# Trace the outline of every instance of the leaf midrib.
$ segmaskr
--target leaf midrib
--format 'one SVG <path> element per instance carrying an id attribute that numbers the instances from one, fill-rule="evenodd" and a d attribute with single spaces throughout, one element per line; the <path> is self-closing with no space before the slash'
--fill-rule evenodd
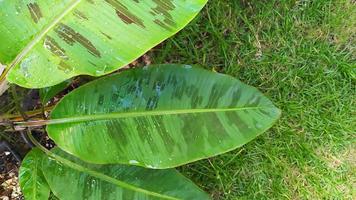
<path id="1" fill-rule="evenodd" d="M 44 38 L 49 31 L 53 29 L 64 17 L 74 9 L 76 8 L 76 6 L 83 0 L 72 0 L 64 10 L 57 16 L 34 37 L 27 45 L 15 58 L 8 67 L 7 72 L 9 71 L 15 66 L 32 50 L 34 46 Z"/>
<path id="2" fill-rule="evenodd" d="M 227 108 L 205 109 L 191 109 L 169 110 L 148 111 L 130 112 L 120 112 L 114 113 L 96 114 L 83 116 L 73 117 L 61 118 L 46 120 L 37 121 L 17 122 L 16 124 L 20 126 L 28 127 L 59 124 L 71 123 L 91 121 L 95 121 L 126 118 L 142 117 L 151 116 L 168 115 L 191 114 L 201 113 L 224 112 L 229 112 L 247 110 L 267 109 L 271 109 L 274 107 L 260 106 L 256 106 L 254 107 L 245 107 Z"/>

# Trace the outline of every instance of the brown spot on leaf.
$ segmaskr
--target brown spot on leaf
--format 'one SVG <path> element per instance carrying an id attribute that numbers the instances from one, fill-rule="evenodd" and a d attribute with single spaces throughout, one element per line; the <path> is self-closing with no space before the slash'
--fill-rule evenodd
<path id="1" fill-rule="evenodd" d="M 163 20 L 157 19 L 154 20 L 155 23 L 165 29 L 169 31 L 173 30 L 172 29 L 171 27 L 175 27 L 176 26 L 176 22 L 174 21 L 172 16 L 170 13 L 171 10 L 172 12 L 175 8 L 175 6 L 172 0 L 153 0 L 154 3 L 156 3 L 156 7 L 152 8 L 151 12 L 151 15 L 156 16 L 163 16 L 164 18 Z"/>
<path id="2" fill-rule="evenodd" d="M 74 16 L 75 16 L 80 19 L 84 20 L 88 20 L 88 18 L 85 14 L 78 10 L 76 10 L 73 12 Z"/>
<path id="3" fill-rule="evenodd" d="M 155 19 L 154 22 L 155 23 L 161 27 L 169 31 L 172 31 L 172 29 L 160 20 L 159 19 Z"/>
<path id="4" fill-rule="evenodd" d="M 110 40 L 112 40 L 112 37 L 107 34 L 103 32 L 100 33 Z"/>
<path id="5" fill-rule="evenodd" d="M 65 72 L 66 73 L 73 71 L 73 67 L 66 63 L 62 61 L 61 61 L 58 66 L 58 69 Z"/>
<path id="6" fill-rule="evenodd" d="M 36 2 L 32 3 L 27 4 L 27 6 L 31 15 L 31 17 L 35 23 L 38 23 L 39 21 L 43 16 L 39 6 Z"/>
<path id="7" fill-rule="evenodd" d="M 129 24 L 135 24 L 143 28 L 145 28 L 145 26 L 142 19 L 141 19 L 131 12 L 128 9 L 125 5 L 120 2 L 116 0 L 104 0 L 108 3 L 116 10 L 116 13 L 118 16 L 124 23 Z"/>
<path id="8" fill-rule="evenodd" d="M 65 50 L 59 46 L 59 45 L 52 37 L 48 36 L 46 36 L 44 43 L 44 47 L 50 51 L 55 55 L 63 59 L 68 60 L 68 56 L 65 54 Z"/>
<path id="9" fill-rule="evenodd" d="M 64 24 L 60 23 L 56 28 L 55 31 L 58 35 L 64 41 L 68 44 L 72 46 L 77 42 L 78 43 L 88 50 L 88 52 L 92 54 L 92 55 L 100 58 L 101 56 L 101 54 L 96 48 L 89 40 L 79 33 L 75 31 L 75 30 Z"/>

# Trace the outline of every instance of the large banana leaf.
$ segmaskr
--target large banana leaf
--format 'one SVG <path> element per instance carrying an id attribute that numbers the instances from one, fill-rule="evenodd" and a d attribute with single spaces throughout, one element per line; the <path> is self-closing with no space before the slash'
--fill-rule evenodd
<path id="1" fill-rule="evenodd" d="M 35 148 L 28 153 L 22 162 L 19 172 L 19 181 L 22 192 L 26 200 L 48 200 L 50 194 L 50 190 L 42 171 L 42 160 L 45 155 L 39 149 Z"/>
<path id="2" fill-rule="evenodd" d="M 193 19 L 205 4 L 207 0 L 70 0 L 0 0 L 0 63 L 5 64 L 11 69 L 7 77 L 8 81 L 28 88 L 40 88 L 54 85 L 79 74 L 98 76 L 111 72 L 129 63 L 162 41 L 171 36 L 184 27 L 187 23 Z"/>
<path id="3" fill-rule="evenodd" d="M 270 128 L 280 115 L 280 111 L 260 92 L 256 89 L 246 85 L 231 77 L 188 66 L 172 65 L 163 65 L 140 69 L 136 69 L 113 75 L 92 82 L 72 92 L 63 98 L 54 109 L 51 114 L 52 124 L 47 126 L 48 135 L 64 150 L 86 161 L 99 164 L 108 163 L 119 163 L 130 164 L 152 168 L 168 168 L 173 167 L 226 152 L 241 146 Z"/>
<path id="4" fill-rule="evenodd" d="M 165 170 L 152 170 L 134 166 L 120 165 L 94 165 L 85 163 L 57 149 L 51 151 L 63 158 L 67 159 L 66 164 L 61 164 L 55 160 L 44 157 L 42 166 L 47 181 L 52 191 L 59 199 L 66 200 L 74 199 L 111 200 L 129 200 L 167 199 L 206 200 L 210 197 L 189 180 L 173 169 Z"/>

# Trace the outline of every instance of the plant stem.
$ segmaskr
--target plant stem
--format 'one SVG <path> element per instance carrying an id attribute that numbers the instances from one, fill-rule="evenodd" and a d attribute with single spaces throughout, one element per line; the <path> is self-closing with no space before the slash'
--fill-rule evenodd
<path id="1" fill-rule="evenodd" d="M 18 121 L 24 121 L 24 120 L 21 114 L 17 113 L 18 114 L 8 114 L 0 116 L 0 122 L 1 120 Z M 32 111 L 25 112 L 25 115 L 29 117 L 30 118 L 35 116 L 38 115 L 42 114 L 42 107 L 41 109 L 37 109 Z M 49 111 L 53 109 L 54 107 L 55 106 L 44 107 L 44 111 Z"/>
<path id="2" fill-rule="evenodd" d="M 12 86 L 11 89 L 12 95 L 15 101 L 15 105 L 17 109 L 20 113 L 23 119 L 26 121 L 29 119 L 25 112 L 23 111 L 20 100 L 19 99 L 16 91 L 16 87 L 14 86 Z M 34 145 L 30 140 L 27 135 L 27 134 L 22 131 L 20 132 L 21 136 L 26 144 L 31 148 L 35 147 L 34 146 Z"/>

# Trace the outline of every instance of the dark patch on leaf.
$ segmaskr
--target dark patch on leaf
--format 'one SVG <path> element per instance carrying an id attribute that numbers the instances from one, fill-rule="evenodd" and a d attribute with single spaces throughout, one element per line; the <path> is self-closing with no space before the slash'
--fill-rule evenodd
<path id="1" fill-rule="evenodd" d="M 173 31 L 172 27 L 176 27 L 176 23 L 170 13 L 170 11 L 172 11 L 176 8 L 173 2 L 173 0 L 153 0 L 153 1 L 156 5 L 156 7 L 152 8 L 151 12 L 151 15 L 156 16 L 163 16 L 164 18 L 163 20 L 159 19 L 155 19 L 154 22 L 155 23 L 165 29 L 169 31 Z"/>
<path id="2" fill-rule="evenodd" d="M 206 117 L 207 120 L 203 121 L 206 123 L 204 124 L 207 128 L 210 124 L 209 131 L 210 132 L 215 133 L 219 133 L 217 134 L 208 134 L 208 139 L 212 145 L 213 144 L 216 143 L 217 139 L 219 141 L 226 141 L 232 139 L 226 130 L 226 128 L 222 123 L 218 116 L 220 114 L 218 113 L 208 113 L 209 117 L 208 118 Z M 200 114 L 203 115 L 205 114 Z"/>
<path id="3" fill-rule="evenodd" d="M 112 37 L 107 34 L 103 32 L 100 33 L 110 40 L 112 40 Z"/>
<path id="4" fill-rule="evenodd" d="M 79 33 L 75 31 L 75 30 L 64 24 L 60 23 L 56 28 L 55 31 L 61 39 L 71 46 L 73 46 L 76 42 L 80 44 L 85 48 L 87 49 L 89 53 L 96 57 L 101 57 L 101 54 L 96 48 L 89 40 Z"/>
<path id="5" fill-rule="evenodd" d="M 145 26 L 142 19 L 141 19 L 131 12 L 128 9 L 125 5 L 120 2 L 116 0 L 104 0 L 109 4 L 115 9 L 116 13 L 118 16 L 124 23 L 129 24 L 135 24 L 143 28 L 145 28 Z"/>
<path id="6" fill-rule="evenodd" d="M 80 19 L 84 20 L 88 20 L 88 18 L 85 14 L 80 11 L 76 9 L 76 11 L 75 9 L 73 13 L 74 15 L 75 16 Z"/>
<path id="7" fill-rule="evenodd" d="M 173 92 L 172 93 L 172 97 L 170 98 L 175 98 L 179 100 L 181 100 L 182 99 L 185 92 L 186 86 L 187 86 L 187 82 L 186 79 L 179 80 L 179 83 L 177 77 L 172 77 L 171 81 L 177 81 L 176 83 L 176 87 L 175 87 Z"/>
<path id="8" fill-rule="evenodd" d="M 268 112 L 262 108 L 258 109 L 262 114 L 268 116 L 269 117 L 273 117 L 273 114 L 270 112 Z"/>
<path id="9" fill-rule="evenodd" d="M 117 149 L 124 149 L 123 143 L 124 145 L 128 144 L 128 139 L 126 136 L 125 132 L 126 128 L 125 129 L 126 124 L 125 123 L 121 123 L 115 120 L 107 120 L 109 121 L 105 121 L 105 125 L 109 131 L 107 131 L 108 135 L 109 135 L 108 137 L 116 141 L 121 141 L 113 143 L 116 145 Z"/>
<path id="10" fill-rule="evenodd" d="M 61 61 L 58 66 L 58 69 L 65 72 L 65 73 L 69 73 L 69 72 L 73 71 L 73 67 L 66 63 L 62 61 Z"/>
<path id="11" fill-rule="evenodd" d="M 246 103 L 246 107 L 258 107 L 260 105 L 261 97 L 262 96 L 256 96 L 256 94 L 254 95 L 249 99 L 247 105 Z"/>
<path id="12" fill-rule="evenodd" d="M 158 104 L 159 97 L 157 96 L 153 96 L 149 98 L 146 105 L 146 110 L 152 110 L 157 108 Z"/>
<path id="13" fill-rule="evenodd" d="M 172 29 L 167 25 L 160 20 L 159 19 L 155 19 L 154 22 L 155 23 L 165 29 L 169 31 L 172 31 Z"/>
<path id="14" fill-rule="evenodd" d="M 90 61 L 87 62 L 96 67 L 98 66 L 94 63 Z"/>
<path id="15" fill-rule="evenodd" d="M 152 118 L 154 125 L 157 130 L 157 131 L 162 139 L 162 141 L 164 141 L 166 149 L 168 153 L 172 153 L 174 149 L 174 147 L 176 143 L 169 133 L 168 133 L 167 129 L 165 125 L 166 125 L 163 119 L 164 119 L 164 116 L 152 116 Z"/>
<path id="16" fill-rule="evenodd" d="M 249 133 L 250 128 L 251 129 L 243 119 L 238 113 L 239 112 L 225 112 L 226 115 L 228 119 L 230 125 L 236 125 L 240 131 L 240 133 Z"/>
<path id="17" fill-rule="evenodd" d="M 142 143 L 149 143 L 150 148 L 153 153 L 155 152 L 159 152 L 159 150 L 156 145 L 154 139 L 152 134 L 151 136 L 152 131 L 149 130 L 151 129 L 153 124 L 150 123 L 148 119 L 149 118 L 138 117 L 134 119 L 137 125 L 136 124 L 136 129 L 139 134 L 141 135 L 140 140 L 141 138 Z"/>
<path id="18" fill-rule="evenodd" d="M 39 21 L 43 16 L 39 6 L 36 2 L 32 3 L 27 4 L 27 7 L 30 13 L 31 17 L 35 23 L 38 23 Z"/>
<path id="19" fill-rule="evenodd" d="M 229 106 L 229 108 L 231 108 L 235 107 L 238 103 L 238 102 L 240 99 L 242 95 L 242 90 L 238 88 L 235 88 L 237 89 L 233 92 L 232 96 L 232 100 Z"/>
<path id="20" fill-rule="evenodd" d="M 104 95 L 100 95 L 98 99 L 98 105 L 101 106 L 103 105 L 104 101 Z"/>
<path id="21" fill-rule="evenodd" d="M 206 104 L 206 108 L 217 108 L 218 106 L 219 100 L 224 96 L 227 91 L 226 88 L 219 87 L 216 83 L 215 85 L 213 85 L 210 96 L 209 95 L 209 100 L 207 106 Z"/>
<path id="22" fill-rule="evenodd" d="M 62 59 L 67 60 L 69 59 L 67 55 L 65 54 L 65 50 L 59 46 L 59 45 L 52 37 L 48 36 L 46 36 L 44 43 L 44 47 L 50 51 L 51 51 L 51 53 L 61 58 Z"/>

